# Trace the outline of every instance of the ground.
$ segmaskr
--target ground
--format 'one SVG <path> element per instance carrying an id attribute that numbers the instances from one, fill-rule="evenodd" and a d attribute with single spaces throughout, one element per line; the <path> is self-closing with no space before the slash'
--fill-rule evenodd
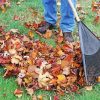
<path id="1" fill-rule="evenodd" d="M 43 7 L 41 1 L 42 0 L 24 0 L 20 5 L 16 5 L 16 2 L 19 0 L 12 0 L 11 7 L 7 9 L 8 10 L 4 13 L 3 14 L 0 10 L 0 25 L 4 26 L 6 30 L 7 31 L 13 28 L 15 28 L 19 29 L 20 33 L 27 34 L 27 33 L 29 30 L 23 26 L 25 22 L 34 21 L 34 15 L 31 13 L 35 11 L 36 9 L 39 13 L 39 17 L 42 17 Z M 16 85 L 15 79 L 16 78 L 12 77 L 8 79 L 4 79 L 2 76 L 4 71 L 2 67 L 0 69 L 0 100 L 31 100 L 31 97 L 29 95 L 28 96 L 24 90 L 24 92 L 23 96 L 19 99 L 18 99 L 13 95 L 13 91 L 17 88 L 18 88 L 17 83 Z M 66 95 L 62 97 L 61 95 L 60 100 L 100 100 L 100 84 L 96 84 L 98 85 L 95 85 L 93 90 L 91 91 L 87 91 L 83 89 L 79 91 L 83 91 L 82 92 L 81 94 L 76 94 L 74 93 L 70 95 L 66 94 Z M 93 20 L 95 15 L 96 14 L 91 11 L 91 0 L 80 0 L 81 3 L 84 8 L 85 11 L 88 12 L 88 15 L 85 15 L 85 18 L 84 23 L 98 36 L 100 36 L 100 26 L 99 24 L 95 25 L 93 24 Z M 54 94 L 53 92 L 49 92 L 40 90 L 38 90 L 34 93 L 37 95 L 43 95 L 45 96 L 43 100 L 50 100 L 49 97 L 49 96 L 53 96 Z M 45 42 L 47 42 L 49 44 L 55 45 L 54 40 L 52 39 L 46 40 L 42 38 L 40 38 L 36 33 L 35 36 L 36 40 L 38 38 Z M 19 16 L 20 20 L 16 21 L 14 19 L 15 14 L 17 16 Z M 74 38 L 77 39 L 77 35 L 74 34 Z M 77 33 L 77 28 L 76 28 L 74 33 Z M 35 16 L 38 21 L 39 19 L 39 18 Z"/>

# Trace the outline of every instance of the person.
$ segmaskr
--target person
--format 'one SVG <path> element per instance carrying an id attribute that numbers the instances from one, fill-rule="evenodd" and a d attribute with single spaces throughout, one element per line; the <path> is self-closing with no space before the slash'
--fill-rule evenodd
<path id="1" fill-rule="evenodd" d="M 74 15 L 72 10 L 67 0 L 61 0 L 61 8 L 60 10 L 61 14 L 60 27 L 62 31 L 65 41 L 72 42 L 73 42 L 72 32 L 73 32 L 75 21 Z M 38 31 L 43 34 L 45 33 L 47 29 L 51 29 L 54 28 L 55 24 L 56 26 L 57 18 L 57 3 L 56 5 L 57 1 L 55 0 L 42 0 L 44 7 L 44 14 L 45 24 L 42 26 L 38 28 Z M 75 7 L 76 5 L 76 0 L 72 0 L 72 1 L 74 5 Z"/>

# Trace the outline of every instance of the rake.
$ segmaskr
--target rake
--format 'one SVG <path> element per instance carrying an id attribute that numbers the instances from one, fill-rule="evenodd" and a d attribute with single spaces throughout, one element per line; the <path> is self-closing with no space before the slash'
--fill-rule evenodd
<path id="1" fill-rule="evenodd" d="M 68 1 L 70 5 L 70 7 L 71 7 L 76 19 L 78 26 L 79 35 L 80 39 L 81 48 L 83 61 L 84 69 L 85 74 L 86 82 L 88 85 L 91 84 L 97 83 L 96 82 L 96 78 L 100 76 L 100 41 L 93 33 L 80 19 L 74 6 L 72 2 L 72 0 L 68 0 Z"/>

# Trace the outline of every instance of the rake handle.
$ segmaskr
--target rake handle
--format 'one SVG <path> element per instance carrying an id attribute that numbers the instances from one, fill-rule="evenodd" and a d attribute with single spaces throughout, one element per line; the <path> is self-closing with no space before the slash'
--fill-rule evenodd
<path id="1" fill-rule="evenodd" d="M 75 17 L 78 23 L 79 21 L 80 23 L 80 19 L 74 6 L 72 2 L 72 0 L 68 0 L 70 7 L 71 7 Z"/>

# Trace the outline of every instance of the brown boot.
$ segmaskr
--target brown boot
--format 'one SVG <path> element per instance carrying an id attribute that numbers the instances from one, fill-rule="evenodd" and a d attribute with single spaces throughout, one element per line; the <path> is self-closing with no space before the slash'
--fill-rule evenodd
<path id="1" fill-rule="evenodd" d="M 70 42 L 74 42 L 74 40 L 72 36 L 72 33 L 70 32 L 63 32 L 64 40 Z"/>
<path id="2" fill-rule="evenodd" d="M 45 21 L 45 25 L 44 23 L 41 27 L 39 27 L 37 31 L 41 33 L 41 34 L 45 34 L 46 30 L 50 29 L 50 30 L 54 28 L 55 26 L 53 24 L 46 22 Z"/>

